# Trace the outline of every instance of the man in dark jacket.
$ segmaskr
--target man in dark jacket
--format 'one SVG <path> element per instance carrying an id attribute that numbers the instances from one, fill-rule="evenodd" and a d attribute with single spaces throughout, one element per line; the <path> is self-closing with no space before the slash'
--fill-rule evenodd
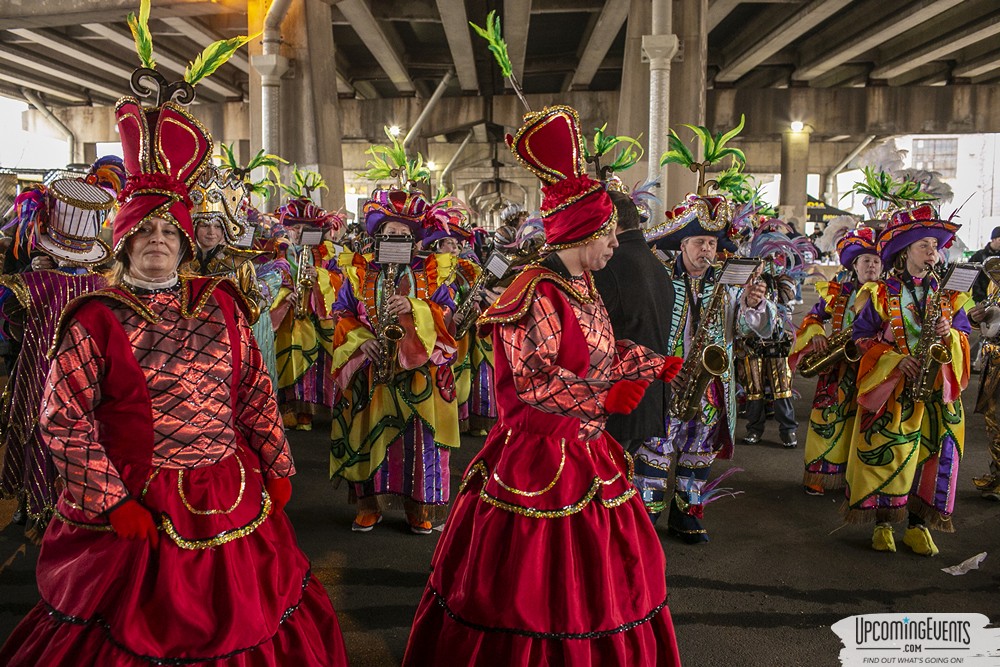
<path id="1" fill-rule="evenodd" d="M 970 261 L 974 263 L 983 263 L 987 258 L 1000 256 L 1000 226 L 994 228 L 991 234 L 991 239 L 984 248 L 973 254 Z M 989 278 L 985 273 L 981 273 L 977 279 L 972 289 L 972 295 L 974 300 L 978 303 L 986 298 L 990 282 Z"/>
<path id="2" fill-rule="evenodd" d="M 617 211 L 618 219 L 616 232 L 619 245 L 605 268 L 593 274 L 597 288 L 606 306 L 616 339 L 628 339 L 647 347 L 660 354 L 668 354 L 672 299 L 665 298 L 673 289 L 668 273 L 646 243 L 640 225 L 639 213 L 632 199 L 621 192 L 611 191 L 610 195 Z M 606 430 L 632 454 L 646 439 L 665 436 L 666 384 L 654 382 L 648 389 L 638 408 L 628 415 L 610 415 Z"/>

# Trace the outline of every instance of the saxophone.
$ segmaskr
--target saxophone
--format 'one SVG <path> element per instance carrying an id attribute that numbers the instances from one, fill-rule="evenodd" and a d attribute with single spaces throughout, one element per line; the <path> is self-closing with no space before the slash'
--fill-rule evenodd
<path id="1" fill-rule="evenodd" d="M 798 369 L 801 376 L 805 378 L 810 378 L 831 368 L 844 361 L 855 363 L 863 356 L 853 340 L 853 326 L 844 329 L 831 337 L 828 342 L 828 346 L 824 351 L 816 350 L 804 356 Z"/>
<path id="2" fill-rule="evenodd" d="M 915 348 L 911 352 L 911 356 L 917 359 L 921 364 L 918 376 L 906 383 L 906 390 L 910 398 L 916 402 L 926 402 L 930 397 L 937 379 L 940 375 L 942 365 L 950 363 L 952 359 L 950 351 L 935 333 L 935 329 L 942 312 L 943 291 L 939 285 L 938 291 L 933 299 L 928 299 L 923 319 L 920 337 Z M 927 276 L 940 280 L 933 265 L 927 264 Z"/>
<path id="3" fill-rule="evenodd" d="M 730 356 L 724 346 L 711 342 L 712 328 L 716 319 L 724 314 L 726 290 L 724 285 L 717 283 L 707 308 L 703 313 L 697 330 L 691 342 L 691 346 L 677 375 L 678 380 L 683 384 L 682 389 L 672 393 L 668 410 L 671 416 L 682 421 L 690 421 L 696 418 L 701 410 L 701 403 L 712 380 L 724 374 L 730 368 Z"/>
<path id="4" fill-rule="evenodd" d="M 304 274 L 304 269 L 308 266 L 312 265 L 312 246 L 304 246 L 300 254 L 296 274 L 296 293 L 298 296 L 294 310 L 294 315 L 296 319 L 306 319 L 309 315 L 309 305 L 311 290 L 314 284 L 313 280 Z"/>
<path id="5" fill-rule="evenodd" d="M 398 344 L 404 336 L 405 332 L 398 322 L 398 317 L 390 313 L 388 307 L 389 298 L 395 294 L 398 265 L 390 262 L 386 268 L 386 272 L 381 287 L 376 296 L 378 305 L 377 310 L 377 322 L 376 339 L 380 346 L 379 360 L 374 369 L 374 384 L 389 384 L 395 375 Z"/>
<path id="6" fill-rule="evenodd" d="M 483 292 L 493 286 L 497 280 L 484 267 L 472 285 L 466 297 L 456 308 L 453 319 L 461 319 L 461 325 L 456 328 L 456 339 L 462 339 L 476 323 L 477 318 L 472 316 L 475 305 L 479 300 Z M 493 280 L 489 280 L 492 276 Z"/>

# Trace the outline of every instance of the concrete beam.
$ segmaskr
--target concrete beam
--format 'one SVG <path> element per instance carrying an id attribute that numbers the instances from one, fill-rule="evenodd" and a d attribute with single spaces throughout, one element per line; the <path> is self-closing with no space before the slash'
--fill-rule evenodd
<path id="1" fill-rule="evenodd" d="M 397 45 L 391 42 L 383 25 L 377 21 L 364 0 L 341 0 L 336 6 L 351 23 L 353 28 L 382 67 L 398 91 L 402 93 L 415 93 L 417 88 L 409 74 Z"/>
<path id="2" fill-rule="evenodd" d="M 764 62 L 773 55 L 835 14 L 849 4 L 851 0 L 810 0 L 807 4 L 750 47 L 738 53 L 727 54 L 724 65 L 715 78 L 716 82 L 731 83 L 736 81 L 751 70 Z"/>
<path id="3" fill-rule="evenodd" d="M 971 78 L 978 77 L 1000 69 L 1000 50 L 996 50 L 979 57 L 957 65 L 952 72 L 953 77 Z"/>
<path id="4" fill-rule="evenodd" d="M 437 0 L 437 6 L 440 13 L 442 26 L 445 32 L 459 84 L 463 91 L 478 91 L 479 86 L 475 60 L 472 45 L 469 22 L 464 0 Z"/>
<path id="5" fill-rule="evenodd" d="M 77 25 L 98 22 L 123 24 L 128 13 L 137 11 L 138 4 L 134 0 L 36 0 L 29 2 L 0 2 L 0 29 L 25 28 L 47 28 Z M 231 3 L 220 3 L 213 0 L 168 0 L 162 3 L 157 2 L 153 12 L 157 18 L 172 16 L 202 16 L 219 14 L 233 11 Z"/>
<path id="6" fill-rule="evenodd" d="M 504 38 L 508 45 L 508 51 L 514 76 L 519 80 L 523 80 L 524 67 L 532 4 L 532 0 L 504 0 L 502 24 Z"/>
<path id="7" fill-rule="evenodd" d="M 591 12 L 596 13 L 603 10 L 605 4 L 605 0 L 535 0 L 532 5 L 531 10 L 532 14 L 578 13 L 583 12 Z"/>
<path id="8" fill-rule="evenodd" d="M 870 76 L 874 79 L 891 79 L 927 63 L 932 62 L 976 43 L 1000 34 L 1000 10 L 980 19 L 971 24 L 938 37 L 933 42 L 911 50 L 877 67 Z"/>
<path id="9" fill-rule="evenodd" d="M 94 49 L 87 48 L 82 44 L 66 39 L 55 32 L 50 30 L 36 30 L 21 28 L 14 28 L 9 32 L 65 56 L 73 58 L 79 65 L 92 67 L 101 72 L 126 82 L 130 79 L 133 67 L 124 63 L 121 59 L 109 57 Z"/>
<path id="10" fill-rule="evenodd" d="M 808 57 L 793 74 L 792 78 L 797 81 L 811 80 L 864 53 L 880 46 L 909 30 L 921 25 L 942 13 L 960 4 L 963 0 L 913 0 L 900 12 L 894 12 L 857 33 L 850 35 L 841 43 L 831 46 L 828 35 L 820 35 L 811 39 L 801 48 L 804 53 L 815 51 L 815 56 Z"/>
<path id="11" fill-rule="evenodd" d="M 82 24 L 83 28 L 117 46 L 130 51 L 134 48 L 134 39 L 130 33 L 109 25 L 98 23 Z M 166 49 L 162 44 L 154 45 L 154 56 L 157 66 L 161 70 L 171 71 L 182 76 L 189 62 Z M 225 83 L 216 77 L 207 77 L 197 84 L 200 89 L 215 92 L 220 98 L 242 98 L 243 94 L 240 88 Z M 193 53 L 190 58 L 194 58 L 197 54 Z"/>
<path id="12" fill-rule="evenodd" d="M 98 79 L 90 73 L 86 73 L 44 56 L 0 45 L 0 60 L 19 65 L 24 68 L 32 70 L 74 86 L 79 86 L 112 100 L 116 99 L 128 91 L 128 82 L 120 81 L 117 85 Z"/>
<path id="13" fill-rule="evenodd" d="M 570 84 L 571 88 L 575 90 L 588 88 L 603 60 L 626 20 L 629 9 L 629 3 L 623 0 L 607 0 L 601 13 L 584 49 L 578 66 Z"/>
<path id="14" fill-rule="evenodd" d="M 707 28 L 709 33 L 730 14 L 743 0 L 710 0 L 707 18 Z"/>
<path id="15" fill-rule="evenodd" d="M 198 44 L 203 48 L 208 45 L 225 37 L 207 26 L 200 21 L 189 17 L 165 17 L 160 21 Z M 242 49 L 235 53 L 224 67 L 230 65 L 249 75 L 250 70 L 249 57 Z"/>
<path id="16" fill-rule="evenodd" d="M 0 81 L 49 95 L 65 103 L 85 104 L 90 101 L 83 93 L 68 91 L 62 82 L 33 74 L 21 72 L 8 68 L 2 68 L 0 72 Z"/>

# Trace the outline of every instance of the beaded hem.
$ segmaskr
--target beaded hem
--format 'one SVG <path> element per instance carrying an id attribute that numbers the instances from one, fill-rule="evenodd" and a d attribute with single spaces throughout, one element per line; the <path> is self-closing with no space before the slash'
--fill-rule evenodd
<path id="1" fill-rule="evenodd" d="M 585 640 L 601 638 L 629 631 L 652 620 L 667 606 L 667 598 L 641 619 L 623 624 L 615 628 L 581 633 L 555 632 L 544 632 L 502 627 L 488 626 L 475 623 L 464 619 L 451 610 L 443 596 L 436 590 L 428 584 L 428 588 L 444 611 L 451 619 L 469 628 L 486 633 L 497 633 L 510 634 L 528 637 L 534 639 L 565 640 L 580 639 Z"/>
<path id="2" fill-rule="evenodd" d="M 158 657 L 141 654 L 133 651 L 114 638 L 111 632 L 111 628 L 107 621 L 99 616 L 84 618 L 68 615 L 61 612 L 49 603 L 43 600 L 49 615 L 55 622 L 81 626 L 98 626 L 103 630 L 109 642 L 126 654 L 154 665 L 169 665 L 173 666 L 190 665 L 228 659 L 246 652 L 254 650 L 265 643 L 274 639 L 283 623 L 301 606 L 305 591 L 312 576 L 311 568 L 307 568 L 301 584 L 299 600 L 285 611 L 280 618 L 274 634 L 255 645 L 235 650 L 225 654 L 203 657 L 178 658 Z"/>

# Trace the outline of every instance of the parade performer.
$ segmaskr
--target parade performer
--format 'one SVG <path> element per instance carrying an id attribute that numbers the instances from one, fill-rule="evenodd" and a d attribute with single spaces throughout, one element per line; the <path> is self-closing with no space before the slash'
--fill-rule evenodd
<path id="1" fill-rule="evenodd" d="M 933 556 L 939 552 L 928 529 L 953 532 L 952 519 L 960 459 L 964 448 L 964 418 L 961 395 L 969 380 L 969 334 L 971 326 L 963 308 L 970 295 L 940 290 L 939 277 L 929 269 L 939 262 L 939 248 L 950 243 L 959 225 L 941 218 L 930 203 L 896 211 L 878 238 L 877 249 L 888 270 L 885 279 L 865 285 L 857 299 L 860 308 L 851 335 L 863 351 L 858 373 L 858 413 L 847 465 L 848 502 L 843 509 L 847 523 L 875 522 L 872 547 L 880 551 L 896 551 L 892 523 L 909 518 L 903 542 L 919 555 Z"/>
<path id="2" fill-rule="evenodd" d="M 449 211 L 445 216 L 453 216 L 440 228 L 430 231 L 421 242 L 423 247 L 436 254 L 450 254 L 455 257 L 452 276 L 454 297 L 456 305 L 453 321 L 456 331 L 457 350 L 453 367 L 460 425 L 460 431 L 464 433 L 471 430 L 470 426 L 473 378 L 475 372 L 473 364 L 473 352 L 477 346 L 476 328 L 474 322 L 481 312 L 481 292 L 477 289 L 477 294 L 471 293 L 483 271 L 478 262 L 461 256 L 463 245 L 472 241 L 472 232 L 462 224 L 468 218 L 464 206 L 455 200 L 453 205 L 443 204 Z M 483 363 L 481 352 L 479 362 Z M 439 206 L 444 202 L 438 202 L 435 206 Z"/>
<path id="3" fill-rule="evenodd" d="M 815 287 L 820 297 L 819 301 L 805 317 L 799 327 L 789 364 L 793 371 L 797 368 L 804 377 L 818 376 L 817 388 L 813 402 L 805 444 L 805 468 L 803 483 L 806 494 L 823 495 L 826 490 L 842 489 L 845 484 L 845 470 L 857 415 L 857 362 L 859 358 L 851 337 L 855 314 L 855 303 L 862 285 L 879 279 L 883 262 L 876 251 L 874 230 L 866 226 L 850 231 L 837 242 L 836 248 L 842 267 L 850 274 L 846 280 L 816 282 Z M 825 324 L 831 322 L 830 336 L 826 334 Z"/>
<path id="4" fill-rule="evenodd" d="M 443 664 L 668 665 L 680 663 L 666 598 L 663 552 L 631 481 L 630 458 L 604 430 L 609 415 L 628 413 L 637 406 L 650 381 L 672 379 L 681 360 L 662 357 L 630 341 L 617 341 L 590 272 L 604 267 L 616 246 L 616 211 L 602 184 L 584 174 L 578 114 L 570 107 L 556 106 L 525 115 L 525 123 L 508 142 L 517 159 L 543 181 L 543 213 L 547 258 L 524 269 L 479 322 L 491 326 L 496 355 L 499 420 L 466 472 L 456 504 L 433 558 L 431 576 L 416 616 L 403 665 Z"/>
<path id="5" fill-rule="evenodd" d="M 296 539 L 283 508 L 290 497 L 294 468 L 265 369 L 250 331 L 245 300 L 228 279 L 177 278 L 179 262 L 193 255 L 189 190 L 212 155 L 212 142 L 201 124 L 176 102 L 159 100 L 156 107 L 144 109 L 136 98 L 125 97 L 115 107 L 129 177 L 114 224 L 115 286 L 75 299 L 61 320 L 40 423 L 65 486 L 38 556 L 37 579 L 42 599 L 0 649 L 0 663 L 13 666 L 197 664 L 228 665 L 347 665 L 337 618 Z M 133 75 L 137 95 L 170 85 L 152 68 L 151 54 L 139 47 L 147 67 Z M 148 45 L 148 3 L 144 2 L 136 27 Z M 173 84 L 169 88 L 188 102 L 195 96 L 189 85 Z"/>
<path id="6" fill-rule="evenodd" d="M 760 277 L 767 289 L 767 297 L 777 308 L 777 316 L 769 336 L 761 337 L 754 335 L 740 337 L 738 347 L 740 351 L 739 378 L 746 395 L 746 432 L 743 442 L 750 445 L 760 443 L 766 425 L 768 404 L 773 410 L 773 415 L 779 426 L 779 437 L 784 448 L 796 448 L 798 422 L 795 417 L 791 379 L 788 357 L 794 342 L 795 331 L 791 318 L 791 304 L 796 302 L 796 288 L 806 276 L 806 256 L 815 256 L 816 252 L 810 241 L 800 235 L 793 238 L 793 228 L 774 218 L 762 221 L 754 231 L 745 252 L 748 256 L 763 258 L 765 269 Z"/>
<path id="7" fill-rule="evenodd" d="M 97 185 L 98 171 L 124 171 L 119 162 L 102 160 L 88 176 L 90 182 L 83 179 L 60 179 L 47 186 L 39 185 L 28 189 L 16 198 L 16 237 L 26 242 L 20 252 L 33 255 L 31 271 L 0 277 L 0 317 L 8 334 L 16 338 L 21 346 L 3 405 L 4 422 L 0 427 L 0 451 L 4 452 L 0 475 L 0 495 L 18 498 L 18 509 L 13 521 L 25 524 L 30 538 L 40 539 L 53 512 L 57 498 L 56 473 L 47 447 L 38 429 L 39 413 L 50 363 L 48 357 L 59 318 L 66 305 L 77 296 L 99 289 L 106 284 L 105 278 L 91 269 L 111 257 L 109 249 L 97 238 L 103 216 L 114 205 L 115 193 Z"/>
<path id="8" fill-rule="evenodd" d="M 451 366 L 457 350 L 451 319 L 455 306 L 451 278 L 455 269 L 455 257 L 450 254 L 410 255 L 395 262 L 380 261 L 375 254 L 344 253 L 340 258 L 345 280 L 333 309 L 339 319 L 335 335 L 334 377 L 342 395 L 335 406 L 331 438 L 331 476 L 350 483 L 350 499 L 357 499 L 358 509 L 352 530 L 367 533 L 382 519 L 382 510 L 401 504 L 413 534 L 430 534 L 433 523 L 443 517 L 450 495 L 450 449 L 460 446 L 457 393 Z M 373 146 L 367 176 L 375 181 L 399 178 L 398 186 L 375 189 L 363 208 L 364 223 L 369 236 L 403 237 L 414 243 L 448 222 L 412 184 L 429 174 L 419 157 L 408 161 L 400 141 L 388 134 L 393 147 Z"/>
<path id="9" fill-rule="evenodd" d="M 271 319 L 274 326 L 279 395 L 285 426 L 299 430 L 311 430 L 313 418 L 321 406 L 329 410 L 337 400 L 332 373 L 335 322 L 331 310 L 342 280 L 329 266 L 335 259 L 331 245 L 324 242 L 326 232 L 344 227 L 345 215 L 325 211 L 312 201 L 312 191 L 326 187 L 319 173 L 293 170 L 293 182 L 283 187 L 290 198 L 274 213 L 286 238 L 276 244 L 285 261 L 282 265 L 282 285 L 274 299 L 271 310 Z M 312 243 L 303 245 L 303 232 L 321 234 L 320 238 Z"/>
<path id="10" fill-rule="evenodd" d="M 704 372 L 694 361 L 709 344 L 722 346 L 726 355 L 696 408 L 697 415 L 689 420 L 680 419 L 680 406 L 675 404 L 667 418 L 665 438 L 648 440 L 636 453 L 636 484 L 654 522 L 665 507 L 670 468 L 676 455 L 676 480 L 668 517 L 668 533 L 691 545 L 708 541 L 708 534 L 701 521 L 707 504 L 727 494 L 719 485 L 726 475 L 707 481 L 716 458 L 732 459 L 736 418 L 736 402 L 733 341 L 736 333 L 766 337 L 771 334 L 777 314 L 776 306 L 764 298 L 767 290 L 761 282 L 751 282 L 744 287 L 718 285 L 717 253 L 735 251 L 737 230 L 746 226 L 756 209 L 748 204 L 737 211 L 724 195 L 705 195 L 704 165 L 718 159 L 724 148 L 713 141 L 706 145 L 705 159 L 699 164 L 674 134 L 671 141 L 683 164 L 692 165 L 700 172 L 699 194 L 691 194 L 666 214 L 666 221 L 647 230 L 646 239 L 663 249 L 680 252 L 666 265 L 673 289 L 664 297 L 673 316 L 669 336 L 669 352 L 684 357 L 692 373 L 688 381 L 694 381 L 694 373 Z M 672 384 L 668 401 L 673 402 L 673 395 L 685 393 L 680 376 Z M 675 161 L 670 152 L 660 162 Z"/>
<path id="11" fill-rule="evenodd" d="M 985 298 L 967 313 L 972 324 L 980 327 L 980 334 L 983 341 L 982 356 L 984 362 L 975 412 L 984 415 L 989 441 L 988 445 L 990 457 L 989 471 L 983 475 L 973 478 L 973 482 L 983 498 L 1000 501 L 1000 309 L 997 305 L 1000 294 L 1000 257 L 986 257 L 983 273 L 989 285 Z"/>

